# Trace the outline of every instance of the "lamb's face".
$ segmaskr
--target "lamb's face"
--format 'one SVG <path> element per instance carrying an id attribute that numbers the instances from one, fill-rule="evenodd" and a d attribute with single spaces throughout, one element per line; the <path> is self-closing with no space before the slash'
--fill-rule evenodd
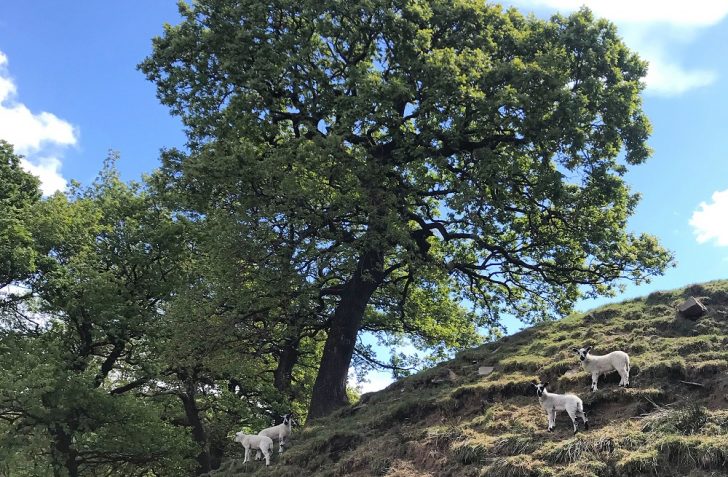
<path id="1" fill-rule="evenodd" d="M 546 390 L 546 386 L 548 385 L 548 382 L 544 383 L 532 383 L 536 391 L 537 397 L 541 397 Z"/>
<path id="2" fill-rule="evenodd" d="M 586 358 L 589 352 L 592 348 L 591 346 L 587 346 L 589 347 L 578 348 L 580 349 L 574 348 L 571 350 L 576 353 L 579 357 L 580 361 L 584 361 Z"/>
<path id="3" fill-rule="evenodd" d="M 287 414 L 283 416 L 283 424 L 286 425 L 290 425 L 288 424 L 294 425 L 298 424 L 297 423 L 293 417 L 293 415 L 291 414 Z"/>
<path id="4" fill-rule="evenodd" d="M 234 441 L 235 442 L 242 442 L 243 439 L 245 435 L 243 432 L 238 432 L 235 434 Z"/>

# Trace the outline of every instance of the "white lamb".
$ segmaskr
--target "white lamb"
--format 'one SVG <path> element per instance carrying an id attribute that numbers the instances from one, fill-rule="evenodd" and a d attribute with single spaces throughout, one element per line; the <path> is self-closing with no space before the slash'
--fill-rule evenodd
<path id="1" fill-rule="evenodd" d="M 281 424 L 264 429 L 257 434 L 265 437 L 266 436 L 274 440 L 279 440 L 279 453 L 283 453 L 284 443 L 285 445 L 292 431 L 293 418 L 291 414 L 287 414 L 283 416 L 283 421 Z"/>
<path id="2" fill-rule="evenodd" d="M 608 354 L 601 356 L 596 356 L 588 353 L 593 347 L 589 346 L 581 349 L 572 348 L 579 357 L 583 369 L 592 374 L 592 391 L 597 391 L 597 384 L 600 375 L 612 372 L 617 371 L 621 377 L 619 386 L 629 387 L 630 358 L 627 353 L 620 351 L 614 351 Z"/>
<path id="3" fill-rule="evenodd" d="M 534 382 L 531 384 L 535 387 L 539 402 L 548 415 L 548 431 L 551 432 L 555 429 L 555 418 L 558 411 L 566 411 L 572 420 L 574 428 L 574 435 L 578 430 L 578 426 L 577 417 L 583 420 L 585 430 L 589 430 L 588 421 L 584 413 L 582 400 L 578 396 L 571 394 L 561 394 L 551 393 L 546 390 L 548 382 L 540 384 Z"/>
<path id="4" fill-rule="evenodd" d="M 250 461 L 250 450 L 255 449 L 258 453 L 262 452 L 266 462 L 267 467 L 270 463 L 270 458 L 273 445 L 272 439 L 266 436 L 256 435 L 248 435 L 242 432 L 236 432 L 234 440 L 236 442 L 240 442 L 245 449 L 245 455 L 243 463 Z"/>

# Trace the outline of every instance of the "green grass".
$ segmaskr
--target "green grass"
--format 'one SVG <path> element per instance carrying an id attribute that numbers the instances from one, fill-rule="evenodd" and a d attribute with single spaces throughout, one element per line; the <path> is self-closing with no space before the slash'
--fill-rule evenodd
<path id="1" fill-rule="evenodd" d="M 481 347 L 460 352 L 455 359 L 400 381 L 386 390 L 371 395 L 364 406 L 343 409 L 294 433 L 291 447 L 267 469 L 258 462 L 243 466 L 234 458 L 217 477 L 252 475 L 280 477 L 388 476 L 393 477 L 497 477 L 695 476 L 722 475 L 728 461 L 728 281 L 716 281 L 672 291 L 651 293 L 648 297 L 606 306 L 554 322 L 545 323 Z M 581 395 L 592 427 L 573 436 L 571 422 L 565 413 L 558 414 L 555 433 L 546 432 L 546 417 L 528 383 L 538 378 L 551 380 L 551 390 Z M 580 369 L 571 347 L 593 345 L 596 355 L 620 348 L 631 354 L 631 388 L 619 389 L 617 373 L 601 378 L 598 393 L 589 392 L 590 377 Z M 695 322 L 676 315 L 676 306 L 689 295 L 701 297 L 709 308 L 708 314 Z M 485 378 L 476 374 L 479 365 L 494 365 L 496 370 Z M 680 381 L 698 382 L 704 386 L 685 384 Z"/>

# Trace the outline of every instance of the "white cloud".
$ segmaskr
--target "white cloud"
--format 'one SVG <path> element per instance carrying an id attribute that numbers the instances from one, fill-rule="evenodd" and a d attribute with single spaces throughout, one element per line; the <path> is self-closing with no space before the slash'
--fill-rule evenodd
<path id="1" fill-rule="evenodd" d="M 619 26 L 627 44 L 649 62 L 649 71 L 645 80 L 648 93 L 663 96 L 673 96 L 682 94 L 688 91 L 710 85 L 717 79 L 717 73 L 707 68 L 689 68 L 681 64 L 678 57 L 681 45 L 689 45 L 700 30 L 718 24 L 728 15 L 728 0 L 695 0 L 691 2 L 678 0 L 510 0 L 512 4 L 525 9 L 545 8 L 566 13 L 576 10 L 584 5 L 590 8 L 596 16 L 608 18 Z"/>
<path id="2" fill-rule="evenodd" d="M 37 152 L 46 146 L 54 144 L 64 146 L 76 145 L 76 135 L 71 124 L 59 118 L 51 113 L 45 112 L 34 114 L 23 104 L 8 105 L 0 104 L 0 134 L 2 138 L 13 144 L 17 152 L 21 154 L 29 154 Z"/>
<path id="3" fill-rule="evenodd" d="M 38 177 L 41 182 L 41 190 L 44 195 L 50 195 L 57 191 L 64 191 L 67 185 L 67 182 L 60 172 L 61 162 L 57 157 L 43 157 L 35 159 L 35 163 L 32 163 L 26 159 L 21 159 L 21 165 L 25 170 Z"/>
<path id="4" fill-rule="evenodd" d="M 724 0 L 694 0 L 690 3 L 683 0 L 538 0 L 516 0 L 515 3 L 531 8 L 542 7 L 565 11 L 571 11 L 576 10 L 585 5 L 589 8 L 598 16 L 608 18 L 613 21 L 621 23 L 658 23 L 684 27 L 701 27 L 715 25 L 728 14 L 728 3 Z"/>
<path id="5" fill-rule="evenodd" d="M 710 241 L 714 241 L 717 246 L 728 246 L 728 189 L 721 191 L 717 191 L 712 194 L 712 203 L 701 202 L 697 210 L 694 211 L 689 222 L 693 229 L 698 243 L 704 243 Z"/>
<path id="6" fill-rule="evenodd" d="M 49 112 L 34 113 L 25 105 L 17 101 L 17 86 L 7 71 L 8 60 L 6 55 L 0 51 L 0 138 L 14 145 L 16 153 L 27 156 L 21 163 L 26 170 L 38 176 L 41 180 L 43 193 L 47 195 L 59 190 L 65 190 L 66 180 L 62 177 L 60 152 L 64 148 L 77 144 L 78 138 L 76 129 L 68 122 Z"/>
<path id="7" fill-rule="evenodd" d="M 642 55 L 649 63 L 648 73 L 645 79 L 647 87 L 647 91 L 662 96 L 676 96 L 690 90 L 710 85 L 717 79 L 717 74 L 713 71 L 701 69 L 692 70 L 688 70 L 681 66 L 666 59 L 662 52 L 644 52 Z"/>

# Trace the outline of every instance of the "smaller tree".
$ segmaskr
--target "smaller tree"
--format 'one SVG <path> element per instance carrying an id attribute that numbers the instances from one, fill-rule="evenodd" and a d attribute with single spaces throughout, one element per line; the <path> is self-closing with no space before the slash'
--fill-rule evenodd
<path id="1" fill-rule="evenodd" d="M 68 195 L 58 194 L 36 203 L 29 221 L 39 259 L 43 261 L 42 272 L 25 281 L 32 294 L 18 311 L 18 321 L 4 321 L 0 327 L 0 417 L 6 421 L 0 441 L 18 440 L 25 447 L 0 446 L 10 461 L 35 453 L 43 456 L 54 476 L 100 475 L 121 470 L 128 475 L 145 469 L 160 475 L 180 475 L 188 470 L 191 443 L 184 429 L 162 421 L 163 405 L 142 401 L 127 393 L 145 381 L 130 382 L 124 378 L 132 370 L 144 368 L 145 360 L 138 343 L 160 318 L 159 304 L 177 287 L 184 248 L 184 228 L 139 185 L 121 183 L 111 158 L 97 181 L 86 189 L 74 188 Z"/>

